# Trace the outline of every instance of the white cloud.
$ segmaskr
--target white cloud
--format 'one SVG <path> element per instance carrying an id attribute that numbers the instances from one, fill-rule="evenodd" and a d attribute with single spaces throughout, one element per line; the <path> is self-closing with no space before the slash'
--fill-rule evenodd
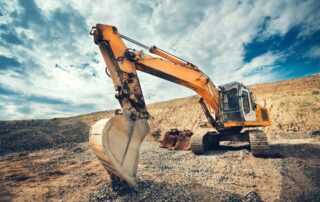
<path id="1" fill-rule="evenodd" d="M 96 110 L 118 107 L 111 80 L 106 77 L 104 71 L 105 65 L 98 49 L 88 34 L 91 27 L 98 23 L 112 24 L 118 27 L 120 32 L 149 45 L 156 45 L 196 64 L 216 82 L 221 84 L 235 80 L 243 81 L 247 83 L 264 82 L 271 81 L 279 76 L 273 71 L 278 61 L 285 60 L 285 53 L 265 53 L 248 62 L 244 61 L 245 50 L 243 45 L 250 42 L 256 37 L 266 38 L 275 35 L 285 35 L 289 30 L 298 25 L 302 26 L 301 37 L 307 36 L 318 30 L 320 19 L 315 5 L 319 5 L 318 1 L 236 1 L 232 0 L 222 1 L 172 1 L 123 1 L 113 0 L 107 1 L 91 0 L 54 1 L 36 0 L 37 5 L 44 16 L 43 20 L 47 22 L 47 26 L 53 26 L 57 29 L 47 29 L 36 25 L 28 27 L 24 26 L 15 27 L 14 31 L 32 47 L 24 45 L 15 45 L 9 49 L 0 46 L 0 54 L 9 57 L 16 57 L 21 64 L 28 64 L 23 70 L 27 76 L 13 69 L 0 73 L 0 84 L 27 97 L 36 96 L 65 101 L 72 106 L 78 106 L 86 104 L 93 104 Z M 188 95 L 192 94 L 190 90 L 140 72 L 140 78 L 147 103 Z M 27 104 L 32 111 L 31 117 L 47 117 L 69 115 L 77 112 L 65 112 L 61 106 L 29 102 Z M 7 13 L 22 12 L 16 1 L 11 3 L 5 3 L 4 9 Z M 16 18 L 5 16 L 0 19 L 0 24 L 12 24 Z M 4 113 L 10 113 L 10 117 L 21 117 L 26 115 L 20 112 L 7 109 Z M 100 63 L 90 62 L 92 52 L 98 52 L 96 58 Z M 18 103 L 3 100 L 8 107 Z M 88 68 L 79 68 L 84 63 L 90 63 Z M 67 28 L 65 24 L 59 24 L 64 19 L 69 23 Z M 65 13 L 70 13 L 69 17 L 61 18 Z M 77 20 L 83 19 L 83 24 L 77 24 Z M 47 35 L 53 38 L 49 40 L 43 40 Z M 55 21 L 56 17 L 61 17 L 60 21 Z M 260 27 L 265 22 L 265 28 Z M 91 76 L 95 71 L 97 76 Z M 0 34 L 7 31 L 0 30 Z"/>
<path id="2" fill-rule="evenodd" d="M 252 73 L 253 71 L 257 71 L 263 73 L 265 69 L 267 71 L 273 68 L 274 64 L 282 58 L 283 58 L 283 55 L 279 54 L 274 54 L 270 52 L 267 53 L 256 57 L 248 63 L 244 64 L 237 72 L 241 74 L 242 75 L 244 75 Z"/>
<path id="3" fill-rule="evenodd" d="M 268 52 L 253 59 L 248 63 L 246 63 L 237 71 L 236 72 L 241 79 L 239 79 L 247 84 L 251 84 L 260 83 L 273 80 L 276 75 L 272 72 L 276 67 L 276 63 L 284 59 L 284 55 L 279 53 L 274 53 Z"/>
<path id="4" fill-rule="evenodd" d="M 305 54 L 306 57 L 320 59 L 320 46 L 318 45 L 317 45 L 313 47 Z"/>

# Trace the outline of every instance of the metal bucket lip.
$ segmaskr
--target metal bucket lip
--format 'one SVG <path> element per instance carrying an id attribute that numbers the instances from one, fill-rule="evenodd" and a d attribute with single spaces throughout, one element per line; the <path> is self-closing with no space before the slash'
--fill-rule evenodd
<path id="1" fill-rule="evenodd" d="M 115 174 L 119 177 L 127 182 L 129 186 L 135 187 L 137 184 L 134 178 L 135 177 L 130 176 L 127 172 L 118 162 L 114 156 L 110 148 L 110 146 L 105 144 L 105 141 L 102 141 L 103 146 L 108 157 L 111 163 L 117 172 L 117 173 L 112 172 Z M 112 126 L 111 124 L 113 119 L 123 118 L 131 124 L 134 124 L 134 122 L 122 115 L 118 115 L 111 118 L 107 121 L 105 126 L 103 130 L 103 134 L 108 134 L 108 132 L 111 128 Z M 103 135 L 101 138 L 103 139 Z"/>
<path id="2" fill-rule="evenodd" d="M 101 119 L 97 121 L 93 124 L 91 126 L 89 130 L 89 142 L 90 144 L 90 139 L 91 135 L 102 135 L 98 133 L 94 133 L 95 128 L 97 125 L 102 123 L 102 124 L 106 125 L 106 123 L 112 118 L 104 118 L 106 119 Z M 102 133 L 102 131 L 100 132 Z"/>

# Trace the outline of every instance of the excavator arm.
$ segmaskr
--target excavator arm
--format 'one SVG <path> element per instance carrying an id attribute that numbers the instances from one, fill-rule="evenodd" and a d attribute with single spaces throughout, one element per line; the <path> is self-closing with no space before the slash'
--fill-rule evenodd
<path id="1" fill-rule="evenodd" d="M 147 121 L 150 116 L 147 110 L 139 80 L 137 74 L 137 70 L 168 80 L 194 90 L 201 98 L 201 103 L 206 113 L 212 123 L 218 119 L 220 102 L 220 98 L 219 93 L 212 81 L 201 71 L 194 65 L 164 51 L 154 46 L 150 47 L 144 45 L 119 33 L 116 27 L 108 25 L 97 24 L 90 32 L 94 37 L 94 41 L 99 47 L 107 67 L 106 72 L 112 79 L 114 87 L 116 92 L 115 96 L 118 100 L 122 109 L 123 115 L 119 115 L 112 118 L 99 121 L 91 128 L 89 142 L 94 152 L 107 170 L 124 180 L 131 186 L 136 186 L 135 178 L 137 169 L 139 150 L 141 144 L 144 138 L 149 131 L 149 126 Z M 127 48 L 122 38 L 148 49 L 151 53 L 160 57 L 155 57 L 142 52 Z"/>
<path id="2" fill-rule="evenodd" d="M 187 64 L 179 64 L 160 58 L 153 57 L 149 55 L 145 54 L 141 57 L 141 52 L 135 52 L 136 58 L 135 67 L 136 65 L 137 70 L 141 71 L 181 85 L 191 89 L 195 91 L 198 95 L 204 99 L 210 108 L 213 114 L 217 116 L 219 111 L 220 101 L 220 97 L 218 92 L 215 86 L 211 81 L 204 73 L 194 66 L 191 66 Z"/>
<path id="3" fill-rule="evenodd" d="M 95 43 L 99 46 L 104 59 L 107 65 L 107 71 L 113 81 L 116 92 L 116 98 L 118 99 L 123 110 L 126 115 L 133 118 L 148 118 L 148 114 L 146 109 L 142 92 L 136 72 L 138 70 L 173 82 L 194 90 L 199 96 L 203 98 L 213 116 L 217 117 L 219 113 L 220 99 L 219 93 L 211 80 L 201 71 L 194 65 L 168 53 L 154 46 L 150 47 L 144 45 L 117 32 L 117 28 L 113 26 L 97 24 L 91 32 L 94 37 Z M 141 51 L 136 51 L 132 49 L 128 49 L 124 43 L 122 38 L 148 49 L 152 53 L 161 57 L 154 57 Z"/>

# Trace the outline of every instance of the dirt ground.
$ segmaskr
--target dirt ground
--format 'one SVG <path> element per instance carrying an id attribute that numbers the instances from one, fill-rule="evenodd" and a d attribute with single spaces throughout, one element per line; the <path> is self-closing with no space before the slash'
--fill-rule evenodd
<path id="1" fill-rule="evenodd" d="M 190 129 L 199 134 L 204 129 L 199 129 L 199 120 L 205 119 L 195 96 L 147 105 L 149 110 L 154 119 L 150 121 L 153 130 L 141 147 L 138 169 L 138 189 L 133 190 L 118 183 L 113 183 L 107 173 L 91 151 L 87 143 L 89 129 L 91 124 L 102 118 L 112 116 L 113 111 L 100 112 L 68 118 L 61 118 L 48 120 L 0 121 L 0 201 L 166 201 L 320 201 L 320 75 L 315 76 L 269 84 L 262 84 L 251 86 L 259 103 L 266 106 L 271 110 L 272 126 L 264 129 L 268 135 L 273 155 L 267 158 L 256 158 L 251 155 L 248 145 L 224 143 L 217 149 L 200 156 L 195 156 L 191 151 L 177 152 L 159 148 L 158 142 L 162 137 L 156 135 L 155 131 L 160 131 L 162 135 L 165 130 L 174 127 L 181 129 Z"/>
<path id="2" fill-rule="evenodd" d="M 139 187 L 136 191 L 125 188 L 118 184 L 112 184 L 108 174 L 92 153 L 87 143 L 80 143 L 61 145 L 60 147 L 31 152 L 14 153 L 1 156 L 0 161 L 0 195 L 1 201 L 103 201 L 111 200 L 124 201 L 161 201 L 165 200 L 174 201 L 314 201 L 320 201 L 320 142 L 313 139 L 295 140 L 272 141 L 272 148 L 277 155 L 270 158 L 254 158 L 250 153 L 247 146 L 228 145 L 223 146 L 202 156 L 196 156 L 190 151 L 182 152 L 176 152 L 160 148 L 155 141 L 147 141 L 143 143 L 140 153 L 140 161 L 138 171 L 138 181 Z"/>

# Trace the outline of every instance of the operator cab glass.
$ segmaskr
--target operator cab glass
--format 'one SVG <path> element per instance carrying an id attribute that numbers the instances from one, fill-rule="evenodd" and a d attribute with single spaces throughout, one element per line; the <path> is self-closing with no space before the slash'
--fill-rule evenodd
<path id="1" fill-rule="evenodd" d="M 241 98 L 242 96 L 242 98 L 244 113 L 247 114 L 250 112 L 250 106 L 249 95 L 247 91 L 243 91 L 242 94 Z"/>
<path id="2" fill-rule="evenodd" d="M 241 121 L 243 120 L 241 114 L 239 101 L 238 90 L 237 88 L 233 88 L 229 90 L 222 93 L 222 102 L 223 114 L 225 122 L 234 121 Z"/>

